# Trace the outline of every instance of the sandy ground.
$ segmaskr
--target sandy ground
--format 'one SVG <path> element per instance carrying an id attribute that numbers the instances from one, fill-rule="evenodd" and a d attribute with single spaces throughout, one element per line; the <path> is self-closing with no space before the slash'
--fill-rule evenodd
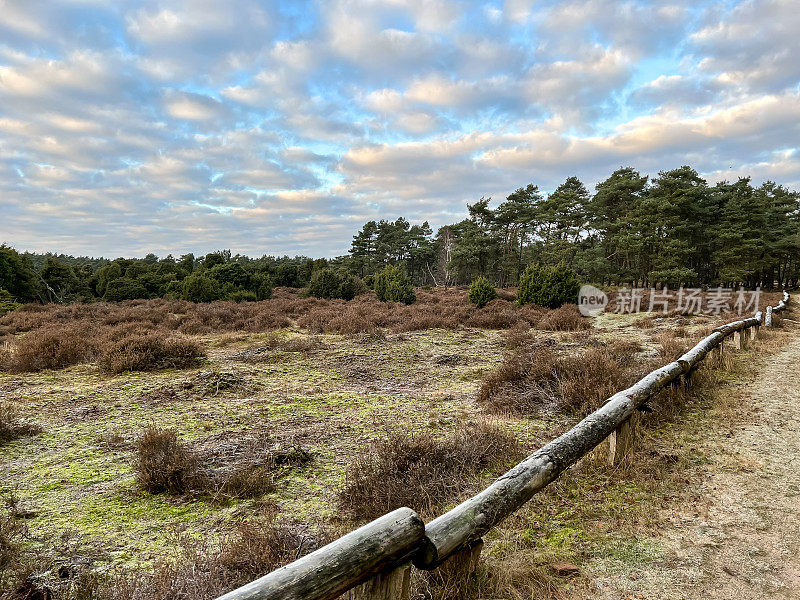
<path id="1" fill-rule="evenodd" d="M 673 507 L 664 514 L 662 534 L 654 540 L 664 549 L 664 558 L 627 575 L 592 574 L 597 591 L 596 599 L 720 599 L 800 598 L 800 326 L 787 322 L 793 338 L 782 350 L 771 356 L 754 381 L 748 381 L 733 392 L 741 401 L 740 422 L 734 427 L 720 429 L 701 442 L 710 461 L 700 472 L 699 480 L 690 482 L 678 508 Z"/>

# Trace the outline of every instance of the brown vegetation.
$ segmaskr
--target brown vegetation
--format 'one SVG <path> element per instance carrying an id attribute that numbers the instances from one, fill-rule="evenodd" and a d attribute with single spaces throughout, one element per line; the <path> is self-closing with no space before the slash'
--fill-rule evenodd
<path id="1" fill-rule="evenodd" d="M 465 491 L 478 473 L 501 463 L 506 464 L 520 457 L 522 451 L 517 441 L 497 425 L 485 422 L 471 425 L 462 425 L 444 437 L 438 437 L 429 432 L 396 431 L 374 443 L 359 454 L 348 467 L 346 484 L 339 494 L 340 505 L 357 519 L 366 520 L 375 518 L 399 507 L 408 506 L 428 516 Z"/>
<path id="2" fill-rule="evenodd" d="M 197 359 L 205 356 L 205 352 L 198 342 L 184 338 L 173 336 L 165 337 L 155 334 L 147 335 L 133 335 L 125 337 L 118 341 L 109 342 L 103 349 L 98 361 L 99 368 L 110 373 L 118 373 L 126 371 L 146 371 L 167 368 L 184 368 L 197 364 Z"/>
<path id="3" fill-rule="evenodd" d="M 609 397 L 634 381 L 636 374 L 628 367 L 639 348 L 635 343 L 618 343 L 607 345 L 599 343 L 576 354 L 560 354 L 552 345 L 534 344 L 524 344 L 507 354 L 500 366 L 482 380 L 477 399 L 495 412 L 529 415 L 545 410 L 574 411 L 584 411 L 597 408 Z"/>
<path id="4" fill-rule="evenodd" d="M 208 487 L 208 478 L 202 471 L 199 457 L 178 440 L 176 431 L 161 429 L 151 426 L 144 430 L 137 443 L 135 460 L 133 466 L 138 483 L 146 490 L 152 493 L 166 492 L 176 494 L 182 494 L 189 491 Z"/>
<path id="5" fill-rule="evenodd" d="M 34 435 L 40 432 L 41 428 L 35 424 L 29 423 L 21 419 L 15 406 L 8 402 L 0 402 L 0 444 L 25 436 Z"/>
<path id="6" fill-rule="evenodd" d="M 279 521 L 277 508 L 273 504 L 263 503 L 255 516 L 222 533 L 217 542 L 201 542 L 181 534 L 175 541 L 177 558 L 163 558 L 156 561 L 151 572 L 113 571 L 102 575 L 64 558 L 65 552 L 41 555 L 23 546 L 26 530 L 23 523 L 10 511 L 0 517 L 0 597 L 4 600 L 173 600 L 184 598 L 211 600 L 298 558 L 322 545 L 324 537 L 296 524 Z"/>
<path id="7" fill-rule="evenodd" d="M 588 329 L 592 326 L 589 321 L 581 315 L 576 305 L 566 304 L 557 309 L 547 312 L 539 322 L 537 326 L 541 329 L 555 331 L 575 331 Z"/>
<path id="8" fill-rule="evenodd" d="M 135 459 L 133 465 L 137 480 L 141 487 L 151 493 L 163 492 L 180 495 L 192 492 L 224 498 L 257 498 L 274 490 L 276 480 L 293 468 L 306 465 L 312 458 L 308 452 L 297 446 L 273 446 L 267 437 L 245 440 L 240 443 L 226 444 L 234 448 L 234 455 L 222 458 L 213 456 L 205 457 L 199 452 L 179 441 L 175 430 L 158 428 L 151 426 L 144 430 L 137 442 Z M 215 467 L 212 462 L 223 463 Z"/>

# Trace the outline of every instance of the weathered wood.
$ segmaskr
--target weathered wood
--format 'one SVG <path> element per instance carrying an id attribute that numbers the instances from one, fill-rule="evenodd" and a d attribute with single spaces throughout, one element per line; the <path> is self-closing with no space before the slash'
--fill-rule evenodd
<path id="1" fill-rule="evenodd" d="M 702 340 L 691 349 L 676 360 L 683 366 L 684 373 L 687 373 L 696 368 L 698 364 L 702 361 L 709 352 L 715 348 L 721 347 L 726 335 L 721 332 L 715 332 Z"/>
<path id="2" fill-rule="evenodd" d="M 607 458 L 609 466 L 624 466 L 631 462 L 635 441 L 639 417 L 639 413 L 634 412 L 629 419 L 624 422 L 611 433 L 608 439 L 608 451 Z"/>
<path id="3" fill-rule="evenodd" d="M 218 600 L 332 600 L 354 587 L 368 580 L 409 555 L 422 539 L 425 525 L 417 514 L 409 508 L 400 508 L 350 533 L 306 556 L 248 584 L 221 596 Z"/>
<path id="4" fill-rule="evenodd" d="M 766 310 L 765 322 L 765 326 L 768 327 L 772 327 L 773 325 L 773 308 L 772 306 L 768 306 Z"/>
<path id="5" fill-rule="evenodd" d="M 483 545 L 483 540 L 478 540 L 455 553 L 436 569 L 430 576 L 438 592 L 434 597 L 444 597 L 450 600 L 455 600 L 468 597 L 472 582 L 478 566 Z"/>
<path id="6" fill-rule="evenodd" d="M 734 347 L 737 349 L 741 350 L 743 347 L 742 331 L 735 331 L 733 334 Z"/>
<path id="7" fill-rule="evenodd" d="M 410 594 L 410 579 L 411 565 L 410 561 L 405 561 L 400 565 L 386 572 L 380 573 L 366 582 L 350 590 L 344 598 L 348 600 L 409 600 Z"/>
<path id="8" fill-rule="evenodd" d="M 428 524 L 420 551 L 414 557 L 414 564 L 419 568 L 432 569 L 464 546 L 480 538 L 494 526 L 526 502 L 536 493 L 606 438 L 622 423 L 627 420 L 639 405 L 683 372 L 683 366 L 675 361 L 647 375 L 633 386 L 612 396 L 603 406 L 585 418 L 569 431 L 532 454 L 494 482 L 486 489 Z"/>

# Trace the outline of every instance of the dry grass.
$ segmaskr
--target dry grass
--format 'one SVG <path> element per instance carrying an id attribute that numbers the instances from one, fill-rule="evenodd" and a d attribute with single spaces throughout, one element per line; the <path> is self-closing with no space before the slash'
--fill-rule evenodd
<path id="1" fill-rule="evenodd" d="M 685 331 L 681 328 L 676 329 L 669 329 L 661 331 L 654 335 L 654 341 L 656 342 L 659 355 L 664 362 L 669 362 L 675 360 L 688 350 L 692 346 L 684 339 Z"/>
<path id="2" fill-rule="evenodd" d="M 159 558 L 151 571 L 132 572 L 120 569 L 102 574 L 77 565 L 69 559 L 69 549 L 46 555 L 35 553 L 24 545 L 25 527 L 12 515 L 0 517 L 0 599 L 5 600 L 184 600 L 210 600 L 263 575 L 308 553 L 324 543 L 326 535 L 313 533 L 306 527 L 278 520 L 278 510 L 274 504 L 262 503 L 251 517 L 224 533 L 215 542 L 201 541 L 179 533 L 172 544 L 174 556 Z"/>
<path id="3" fill-rule="evenodd" d="M 424 515 L 431 515 L 441 509 L 444 504 L 457 498 L 475 481 L 478 473 L 501 463 L 505 466 L 522 455 L 517 441 L 498 426 L 487 422 L 471 425 L 463 425 L 441 438 L 427 431 L 415 433 L 397 431 L 374 443 L 354 459 L 348 467 L 346 484 L 339 494 L 340 505 L 357 520 L 370 520 L 402 506 L 409 506 Z"/>

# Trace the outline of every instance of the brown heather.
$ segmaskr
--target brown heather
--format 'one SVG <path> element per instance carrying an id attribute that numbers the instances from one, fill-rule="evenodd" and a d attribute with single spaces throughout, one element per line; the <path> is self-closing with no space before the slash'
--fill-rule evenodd
<path id="1" fill-rule="evenodd" d="M 408 506 L 426 515 L 432 515 L 449 502 L 456 499 L 474 483 L 479 473 L 490 468 L 509 465 L 522 456 L 521 448 L 516 440 L 497 425 L 486 422 L 462 426 L 440 438 L 428 431 L 420 432 L 396 431 L 366 448 L 349 465 L 346 472 L 346 484 L 338 494 L 341 507 L 358 520 L 370 520 L 399 507 Z"/>
<path id="2" fill-rule="evenodd" d="M 541 344 L 522 344 L 506 355 L 502 363 L 482 380 L 478 395 L 478 401 L 486 405 L 492 412 L 531 415 L 546 411 L 583 412 L 596 409 L 610 396 L 634 382 L 639 372 L 631 367 L 635 364 L 633 358 L 640 349 L 639 344 L 625 342 L 608 345 L 597 343 L 576 354 L 560 354 L 554 347 Z"/>

